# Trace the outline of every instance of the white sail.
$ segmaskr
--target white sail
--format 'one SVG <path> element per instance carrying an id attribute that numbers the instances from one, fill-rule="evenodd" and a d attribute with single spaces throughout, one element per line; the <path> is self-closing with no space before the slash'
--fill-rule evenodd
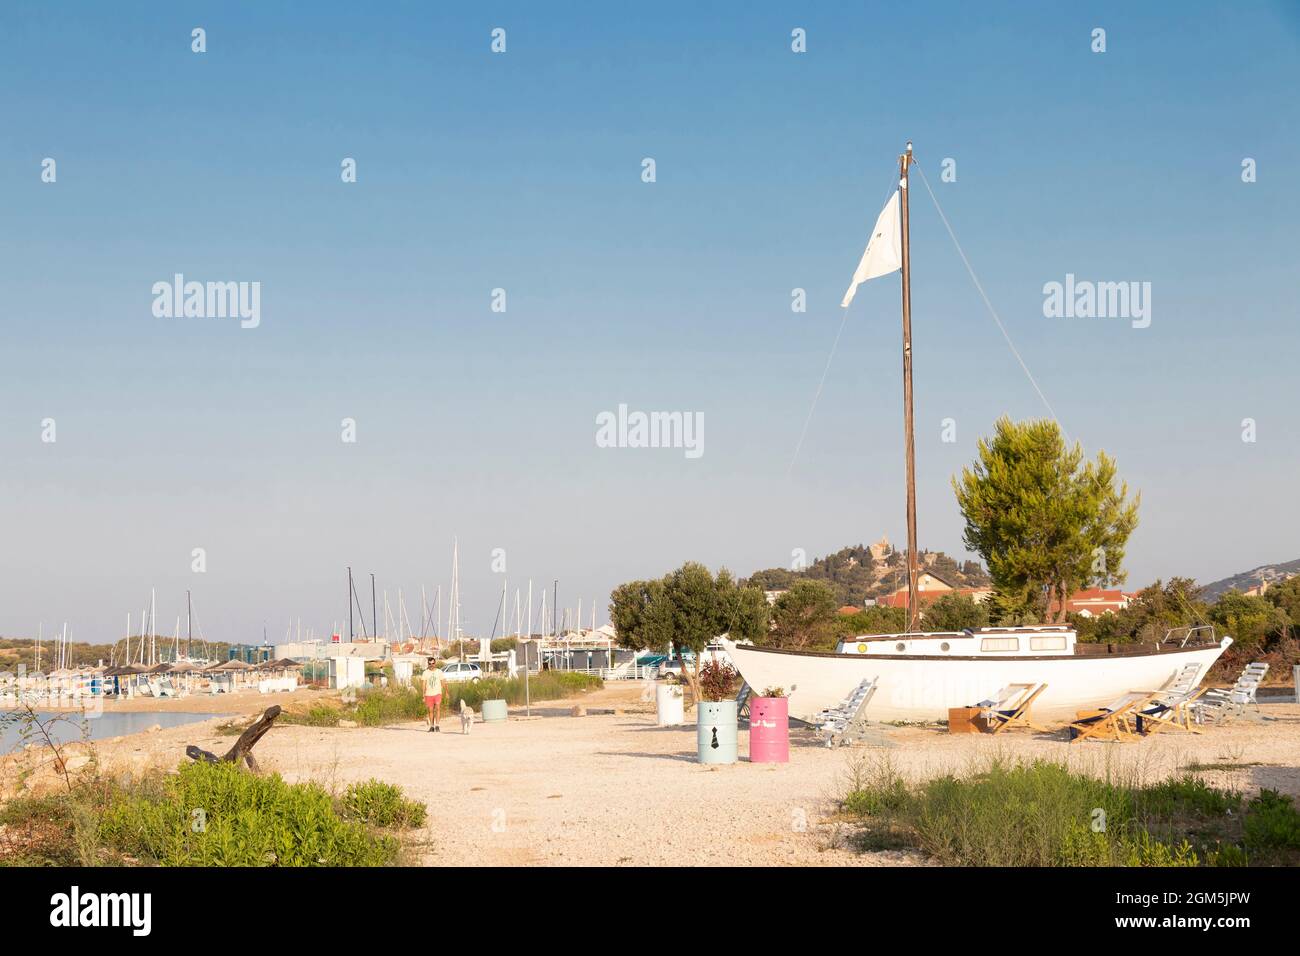
<path id="1" fill-rule="evenodd" d="M 841 304 L 845 309 L 850 305 L 860 284 L 871 279 L 897 271 L 902 267 L 899 193 L 896 189 L 878 217 L 870 239 Z"/>

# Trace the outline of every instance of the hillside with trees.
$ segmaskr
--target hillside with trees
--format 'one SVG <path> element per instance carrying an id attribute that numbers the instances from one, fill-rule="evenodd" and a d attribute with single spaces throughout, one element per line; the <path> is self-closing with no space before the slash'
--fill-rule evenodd
<path id="1" fill-rule="evenodd" d="M 803 569 L 772 568 L 756 571 L 740 583 L 766 590 L 789 590 L 796 582 L 810 580 L 826 584 L 830 589 L 837 607 L 848 605 L 862 606 L 868 598 L 878 598 L 906 586 L 906 561 L 904 552 L 890 547 L 878 561 L 873 557 L 871 548 L 858 543 L 817 559 Z M 989 577 L 978 561 L 957 562 L 944 553 L 921 550 L 920 555 L 922 568 L 935 574 L 957 587 L 980 587 L 989 585 Z"/>

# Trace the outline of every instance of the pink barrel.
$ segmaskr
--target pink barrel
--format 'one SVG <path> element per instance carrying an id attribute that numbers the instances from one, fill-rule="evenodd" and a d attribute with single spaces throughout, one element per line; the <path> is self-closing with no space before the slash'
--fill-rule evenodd
<path id="1" fill-rule="evenodd" d="M 788 699 L 784 697 L 753 697 L 750 702 L 750 720 L 749 745 L 751 762 L 789 762 L 788 712 Z"/>

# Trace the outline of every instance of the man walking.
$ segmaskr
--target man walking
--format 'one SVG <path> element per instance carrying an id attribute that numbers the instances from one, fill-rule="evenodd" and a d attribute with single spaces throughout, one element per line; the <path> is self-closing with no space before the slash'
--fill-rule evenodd
<path id="1" fill-rule="evenodd" d="M 427 660 L 427 665 L 422 677 L 424 685 L 424 696 L 427 712 L 427 720 L 429 732 L 440 732 L 441 701 L 446 681 L 445 674 L 438 665 L 437 659 L 432 657 Z"/>

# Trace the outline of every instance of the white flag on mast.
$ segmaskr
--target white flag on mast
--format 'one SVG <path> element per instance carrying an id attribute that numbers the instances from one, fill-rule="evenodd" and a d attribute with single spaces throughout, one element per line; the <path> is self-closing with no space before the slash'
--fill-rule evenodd
<path id="1" fill-rule="evenodd" d="M 896 189 L 878 217 L 870 239 L 841 304 L 846 309 L 853 300 L 858 286 L 865 281 L 899 270 L 901 266 L 901 237 L 899 203 L 899 194 Z"/>

